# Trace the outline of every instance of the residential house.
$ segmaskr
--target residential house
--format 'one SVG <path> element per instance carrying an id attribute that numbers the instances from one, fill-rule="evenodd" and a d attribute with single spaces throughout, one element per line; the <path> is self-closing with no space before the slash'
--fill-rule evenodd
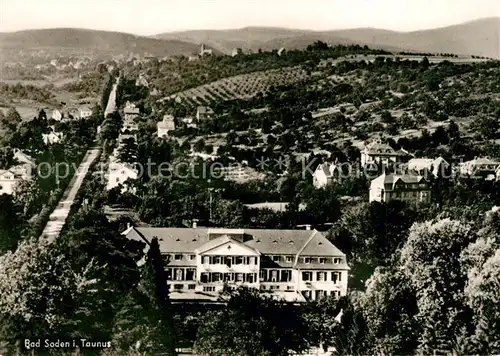
<path id="1" fill-rule="evenodd" d="M 130 179 L 134 180 L 138 178 L 138 170 L 131 166 L 131 165 L 113 160 L 110 160 L 107 179 L 107 184 L 106 189 L 110 190 L 120 185 L 124 185 L 126 181 Z M 124 186 L 122 189 L 122 192 L 129 191 L 128 187 Z"/>
<path id="2" fill-rule="evenodd" d="M 5 194 L 11 195 L 15 194 L 16 190 L 16 188 L 22 178 L 12 170 L 10 169 L 8 170 L 0 170 L 0 195 Z"/>
<path id="3" fill-rule="evenodd" d="M 193 228 L 166 228 L 130 227 L 122 233 L 129 239 L 143 242 L 148 246 L 153 238 L 157 236 L 161 252 L 169 261 L 167 268 L 168 282 L 171 292 L 170 296 L 173 301 L 178 300 L 194 301 L 199 300 L 215 301 L 225 285 L 230 288 L 245 286 L 256 289 L 280 299 L 291 302 L 302 302 L 308 300 L 318 300 L 327 296 L 344 296 L 347 292 L 348 267 L 345 254 L 336 247 L 320 232 L 316 230 L 229 229 L 221 228 L 202 228 L 193 223 Z"/>
<path id="4" fill-rule="evenodd" d="M 500 162 L 491 159 L 487 157 L 476 157 L 475 159 L 462 163 L 459 168 L 460 174 L 467 177 L 477 179 L 483 179 L 492 180 L 496 179 L 497 171 L 500 166 Z"/>
<path id="5" fill-rule="evenodd" d="M 36 163 L 34 159 L 30 156 L 24 153 L 18 149 L 14 149 L 14 159 L 18 162 L 14 166 L 9 169 L 14 173 L 14 174 L 22 179 L 27 180 L 32 177 L 32 173 L 36 168 Z"/>
<path id="6" fill-rule="evenodd" d="M 201 46 L 199 56 L 202 57 L 207 56 L 211 56 L 213 53 L 211 49 L 206 49 L 204 44 L 201 44 Z"/>
<path id="7" fill-rule="evenodd" d="M 81 119 L 86 119 L 92 116 L 92 110 L 87 107 L 81 107 L 79 110 L 79 115 Z"/>
<path id="8" fill-rule="evenodd" d="M 431 174 L 435 177 L 449 177 L 450 173 L 451 165 L 445 160 L 441 156 L 436 159 L 426 158 L 413 158 L 408 161 L 408 169 L 417 173 L 421 175 Z"/>
<path id="9" fill-rule="evenodd" d="M 164 115 L 163 119 L 162 121 L 157 123 L 157 133 L 158 137 L 163 138 L 169 137 L 168 136 L 168 132 L 172 130 L 175 130 L 175 126 L 174 117 L 171 115 Z"/>
<path id="10" fill-rule="evenodd" d="M 43 141 L 46 145 L 50 145 L 55 143 L 59 143 L 63 138 L 63 134 L 64 133 L 55 131 L 55 130 L 54 126 L 50 126 L 51 132 L 46 134 L 42 134 L 42 137 Z"/>
<path id="11" fill-rule="evenodd" d="M 202 106 L 198 106 L 196 114 L 196 117 L 197 121 L 201 121 L 207 119 L 211 119 L 214 112 L 210 107 Z"/>
<path id="12" fill-rule="evenodd" d="M 56 109 L 54 110 L 53 111 L 51 117 L 52 119 L 57 121 L 61 121 L 63 117 L 63 115 L 60 110 Z"/>
<path id="13" fill-rule="evenodd" d="M 137 77 L 135 84 L 136 86 L 140 86 L 149 87 L 149 84 L 145 77 L 141 74 L 140 74 L 138 79 Z"/>
<path id="14" fill-rule="evenodd" d="M 361 153 L 361 166 L 364 168 L 374 169 L 373 168 L 380 170 L 383 166 L 384 167 L 390 166 L 396 163 L 404 163 L 408 161 L 412 156 L 406 151 L 401 149 L 396 151 L 390 145 L 382 143 L 379 139 L 365 146 Z"/>
<path id="15" fill-rule="evenodd" d="M 319 164 L 313 174 L 313 183 L 314 187 L 318 188 L 322 188 L 335 182 L 339 181 L 342 177 L 342 170 L 340 165 L 333 163 L 326 162 L 326 163 Z"/>
<path id="16" fill-rule="evenodd" d="M 124 110 L 124 120 L 127 121 L 131 121 L 138 116 L 139 116 L 140 112 L 139 108 L 136 107 L 135 104 L 133 104 L 129 102 L 127 102 L 125 107 Z"/>
<path id="17" fill-rule="evenodd" d="M 369 201 L 371 202 L 375 201 L 387 203 L 392 200 L 401 200 L 415 203 L 428 202 L 430 201 L 431 195 L 430 186 L 423 176 L 411 174 L 384 174 L 371 181 L 369 192 Z"/>

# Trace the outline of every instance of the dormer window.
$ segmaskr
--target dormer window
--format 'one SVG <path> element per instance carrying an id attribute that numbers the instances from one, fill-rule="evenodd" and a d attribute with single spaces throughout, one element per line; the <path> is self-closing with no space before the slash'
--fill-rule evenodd
<path id="1" fill-rule="evenodd" d="M 178 261 L 182 260 L 182 254 L 175 254 L 174 256 L 174 260 Z"/>
<path id="2" fill-rule="evenodd" d="M 342 260 L 341 258 L 334 258 L 333 260 L 334 264 L 340 264 Z"/>
<path id="3" fill-rule="evenodd" d="M 281 258 L 280 256 L 276 256 L 276 255 L 272 257 L 272 259 L 274 262 L 278 262 L 282 259 Z"/>
<path id="4" fill-rule="evenodd" d="M 286 262 L 290 263 L 293 262 L 293 256 L 286 256 Z"/>
<path id="5" fill-rule="evenodd" d="M 319 260 L 320 264 L 325 264 L 327 261 L 327 259 L 325 258 L 320 258 Z"/>
<path id="6" fill-rule="evenodd" d="M 308 257 L 307 256 L 304 260 L 306 264 L 310 264 L 312 262 L 312 258 Z"/>

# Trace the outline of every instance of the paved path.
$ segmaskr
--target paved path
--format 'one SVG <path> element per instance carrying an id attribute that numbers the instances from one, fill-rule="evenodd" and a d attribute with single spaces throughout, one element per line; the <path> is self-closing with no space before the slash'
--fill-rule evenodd
<path id="1" fill-rule="evenodd" d="M 108 101 L 104 114 L 105 119 L 109 113 L 110 114 L 116 111 L 117 110 L 116 105 L 116 95 L 117 87 L 119 82 L 119 78 L 117 78 L 116 83 L 113 85 Z"/>
<path id="2" fill-rule="evenodd" d="M 45 237 L 51 242 L 58 236 L 62 229 L 72 206 L 77 193 L 82 185 L 83 181 L 89 170 L 89 168 L 92 163 L 97 157 L 99 153 L 99 149 L 90 149 L 86 154 L 80 166 L 79 166 L 57 206 L 50 216 L 49 220 L 42 233 L 41 237 Z"/>

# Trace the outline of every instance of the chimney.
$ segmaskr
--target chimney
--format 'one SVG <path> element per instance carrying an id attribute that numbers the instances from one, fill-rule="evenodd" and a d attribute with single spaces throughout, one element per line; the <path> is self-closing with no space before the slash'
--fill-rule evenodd
<path id="1" fill-rule="evenodd" d="M 305 226 L 306 230 L 311 230 L 311 225 L 310 224 L 306 224 Z"/>
<path id="2" fill-rule="evenodd" d="M 193 229 L 196 229 L 197 227 L 197 225 L 198 219 L 193 219 L 192 226 Z"/>
<path id="3" fill-rule="evenodd" d="M 131 228 L 131 224 L 129 223 L 127 223 L 127 230 Z"/>

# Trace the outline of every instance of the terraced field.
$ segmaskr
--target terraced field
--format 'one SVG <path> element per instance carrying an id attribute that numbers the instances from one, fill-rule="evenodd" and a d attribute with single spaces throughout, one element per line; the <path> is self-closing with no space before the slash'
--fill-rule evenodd
<path id="1" fill-rule="evenodd" d="M 248 98 L 253 96 L 260 92 L 265 92 L 272 86 L 288 85 L 307 80 L 310 76 L 306 71 L 299 67 L 292 67 L 240 75 L 222 79 L 214 82 L 193 88 L 171 95 L 162 100 L 176 100 L 188 104 L 200 105 L 209 103 L 213 101 L 222 101 L 240 98 Z"/>

